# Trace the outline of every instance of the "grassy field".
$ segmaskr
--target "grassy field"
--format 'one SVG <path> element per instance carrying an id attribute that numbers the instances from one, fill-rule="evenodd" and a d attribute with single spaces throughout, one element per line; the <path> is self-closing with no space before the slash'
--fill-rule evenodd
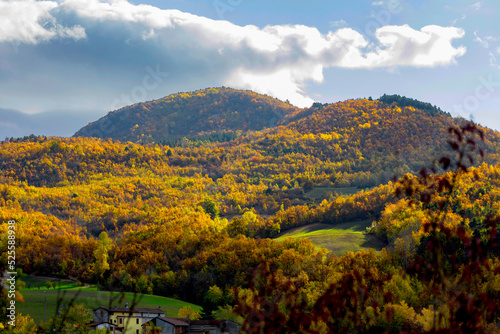
<path id="1" fill-rule="evenodd" d="M 336 255 L 341 255 L 349 251 L 355 252 L 364 249 L 373 248 L 379 251 L 387 245 L 375 236 L 366 234 L 366 228 L 371 225 L 371 220 L 351 222 L 336 225 L 324 224 L 315 224 L 304 226 L 286 231 L 278 236 L 276 240 L 283 240 L 288 237 L 299 238 L 306 238 L 319 247 L 323 247 L 329 250 Z"/>
<path id="2" fill-rule="evenodd" d="M 28 314 L 38 323 L 44 320 L 44 312 L 45 296 L 47 299 L 47 319 L 55 315 L 57 311 L 58 300 L 61 300 L 60 304 L 68 305 L 71 301 L 75 304 L 81 304 L 91 310 L 101 306 L 124 306 L 128 301 L 128 305 L 132 305 L 134 298 L 134 293 L 126 293 L 99 291 L 94 286 L 86 287 L 81 287 L 77 283 L 65 280 L 58 281 L 52 280 L 59 283 L 56 289 L 48 289 L 44 286 L 38 289 L 37 284 L 40 282 L 44 283 L 49 278 L 41 278 L 29 276 L 24 276 L 21 280 L 32 285 L 30 289 L 26 287 L 20 291 L 24 298 L 24 303 L 19 302 L 15 305 L 21 314 Z M 166 316 L 177 316 L 179 309 L 185 306 L 190 306 L 195 310 L 199 312 L 201 307 L 193 304 L 170 298 L 151 295 L 137 294 L 135 297 L 136 302 L 134 307 L 139 307 L 158 308 L 160 305 L 162 310 L 166 312 Z"/>

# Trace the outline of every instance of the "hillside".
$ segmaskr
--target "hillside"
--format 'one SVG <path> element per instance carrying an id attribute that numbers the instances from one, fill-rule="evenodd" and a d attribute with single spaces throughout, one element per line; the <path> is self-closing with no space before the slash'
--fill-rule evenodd
<path id="1" fill-rule="evenodd" d="M 223 87 L 205 89 L 192 92 L 174 94 L 161 99 L 128 106 L 112 112 L 100 119 L 87 125 L 75 133 L 75 136 L 106 138 L 137 142 L 156 142 L 170 138 L 189 136 L 215 132 L 259 130 L 273 126 L 289 113 L 298 109 L 289 104 L 267 96 L 248 91 L 243 91 Z"/>
<path id="2" fill-rule="evenodd" d="M 393 303 L 405 303 L 421 315 L 434 304 L 430 293 L 433 287 L 414 273 L 406 273 L 408 263 L 418 256 L 430 256 L 418 243 L 427 237 L 421 224 L 431 219 L 440 206 L 440 196 L 435 195 L 424 203 L 419 196 L 412 203 L 397 197 L 392 176 L 411 172 L 417 174 L 419 166 L 429 166 L 445 153 L 453 159 L 457 156 L 447 146 L 451 139 L 448 127 L 463 124 L 463 120 L 453 118 L 437 109 L 413 100 L 386 96 L 383 101 L 360 99 L 290 111 L 276 126 L 257 131 L 250 130 L 224 141 L 224 133 L 196 133 L 178 142 L 144 144 L 108 139 L 76 137 L 68 138 L 31 136 L 0 142 L 0 246 L 7 246 L 8 220 L 16 220 L 16 266 L 26 273 L 60 278 L 75 277 L 81 281 L 117 289 L 177 298 L 202 306 L 207 312 L 233 310 L 232 306 L 250 307 L 258 292 L 249 280 L 258 277 L 254 269 L 267 263 L 270 274 L 278 278 L 266 280 L 277 294 L 287 293 L 291 284 L 303 293 L 308 311 L 342 277 L 358 269 L 367 275 L 363 282 L 380 286 L 382 290 L 371 290 L 367 296 L 379 301 L 389 289 L 396 295 Z M 456 229 L 467 229 L 462 238 L 446 246 L 447 255 L 470 246 L 464 236 L 478 235 L 480 247 L 489 255 L 488 217 L 499 217 L 500 134 L 486 129 L 471 127 L 484 132 L 484 143 L 476 134 L 461 138 L 473 139 L 486 150 L 485 164 L 478 158 L 468 172 L 459 174 L 449 201 L 446 224 Z M 270 238 L 295 228 L 321 223 L 322 229 L 293 238 L 277 241 Z M 370 235 L 361 234 L 346 222 L 373 222 Z M 362 250 L 336 257 L 315 246 L 310 240 L 342 254 L 349 250 Z M 483 274 L 476 287 L 494 284 L 496 278 Z M 378 253 L 364 247 L 380 247 L 389 245 Z M 467 252 L 462 251 L 460 261 L 465 265 Z M 4 255 L 0 260 L 0 269 L 5 261 Z M 442 182 L 441 177 L 428 182 Z M 459 279 L 451 276 L 449 283 Z"/>
<path id="3" fill-rule="evenodd" d="M 366 233 L 366 228 L 371 226 L 372 221 L 367 221 L 361 221 L 349 222 L 335 225 L 329 224 L 313 224 L 291 229 L 277 236 L 276 240 L 282 241 L 288 238 L 302 239 L 303 238 L 307 239 L 318 247 L 323 247 L 335 254 L 340 256 L 350 251 L 355 252 L 363 249 L 367 250 L 371 248 L 379 251 L 388 245 L 375 236 Z"/>
<path id="4" fill-rule="evenodd" d="M 171 151 L 190 159 L 190 165 L 213 178 L 218 178 L 226 174 L 245 174 L 256 182 L 260 180 L 289 188 L 293 183 L 289 184 L 279 176 L 282 172 L 293 177 L 301 186 L 309 180 L 317 186 L 345 187 L 349 186 L 372 187 L 390 180 L 393 176 L 416 171 L 432 162 L 433 158 L 448 151 L 447 128 L 462 124 L 465 120 L 452 117 L 438 108 L 427 103 L 396 95 L 384 95 L 378 100 L 357 99 L 330 104 L 315 103 L 311 108 L 299 109 L 275 99 L 248 91 L 241 91 L 228 88 L 213 88 L 193 92 L 175 94 L 162 99 L 133 105 L 111 113 L 77 132 L 74 136 L 85 136 L 116 139 L 141 143 L 156 142 L 176 149 Z M 482 148 L 487 151 L 487 163 L 494 163 L 500 159 L 499 133 L 488 129 L 483 129 L 487 138 Z M 193 148 L 207 145 L 214 143 L 225 150 L 216 152 L 210 148 L 211 159 Z M 187 162 L 175 157 L 169 157 L 169 165 L 186 166 Z"/>

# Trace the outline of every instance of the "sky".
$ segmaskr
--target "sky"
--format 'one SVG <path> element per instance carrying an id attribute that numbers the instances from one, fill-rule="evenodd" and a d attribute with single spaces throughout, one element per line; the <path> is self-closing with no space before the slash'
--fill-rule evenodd
<path id="1" fill-rule="evenodd" d="M 288 101 L 299 107 L 308 107 L 314 102 L 330 103 L 355 98 L 371 97 L 377 98 L 384 94 L 398 94 L 431 103 L 452 114 L 476 121 L 488 127 L 500 130 L 500 3 L 496 0 L 327 0 L 296 1 L 292 0 L 151 0 L 147 1 L 107 0 L 0 0 L 0 109 L 20 111 L 29 114 L 52 114 L 85 117 L 90 121 L 126 105 L 159 98 L 174 93 L 221 86 L 252 90 Z M 0 139 L 7 126 L 19 126 L 0 119 Z M 62 129 L 67 125 L 63 120 L 52 124 Z"/>

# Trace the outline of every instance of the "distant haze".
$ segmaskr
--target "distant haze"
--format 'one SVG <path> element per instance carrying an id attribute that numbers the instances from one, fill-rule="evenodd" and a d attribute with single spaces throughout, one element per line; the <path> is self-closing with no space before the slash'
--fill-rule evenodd
<path id="1" fill-rule="evenodd" d="M 93 121 L 97 120 L 102 114 L 95 112 L 80 113 L 68 111 L 54 111 L 35 114 L 26 114 L 16 110 L 0 109 L 0 141 L 7 137 L 21 137 L 33 134 L 36 135 L 70 137 L 80 128 Z"/>

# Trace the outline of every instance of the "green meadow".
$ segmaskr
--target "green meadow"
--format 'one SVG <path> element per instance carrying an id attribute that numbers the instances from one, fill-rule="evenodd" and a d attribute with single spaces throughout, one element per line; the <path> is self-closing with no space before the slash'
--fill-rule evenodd
<path id="1" fill-rule="evenodd" d="M 177 316 L 179 309 L 185 306 L 190 306 L 195 310 L 199 312 L 202 307 L 175 299 L 152 295 L 103 291 L 99 291 L 96 286 L 90 286 L 84 287 L 75 282 L 67 280 L 59 280 L 29 276 L 25 276 L 20 279 L 25 282 L 26 286 L 20 291 L 24 298 L 25 302 L 17 302 L 16 307 L 23 315 L 28 314 L 38 323 L 44 320 L 45 308 L 45 298 L 46 300 L 46 315 L 47 319 L 57 314 L 59 304 L 63 309 L 69 305 L 74 304 L 81 304 L 90 310 L 103 306 L 116 306 L 123 307 L 127 302 L 129 306 L 155 308 L 161 307 L 167 316 Z M 53 288 L 48 289 L 43 285 L 47 279 L 57 284 L 55 289 Z M 42 283 L 39 290 L 38 283 Z M 31 285 L 30 289 L 27 285 Z"/>
<path id="2" fill-rule="evenodd" d="M 337 255 L 341 255 L 350 251 L 355 252 L 364 249 L 372 248 L 378 251 L 382 250 L 387 245 L 375 236 L 366 233 L 366 228 L 371 226 L 371 220 L 349 222 L 335 225 L 325 224 L 314 224 L 291 229 L 281 234 L 277 237 L 278 241 L 289 237 L 296 238 L 305 238 L 309 240 L 318 247 L 323 247 Z"/>

